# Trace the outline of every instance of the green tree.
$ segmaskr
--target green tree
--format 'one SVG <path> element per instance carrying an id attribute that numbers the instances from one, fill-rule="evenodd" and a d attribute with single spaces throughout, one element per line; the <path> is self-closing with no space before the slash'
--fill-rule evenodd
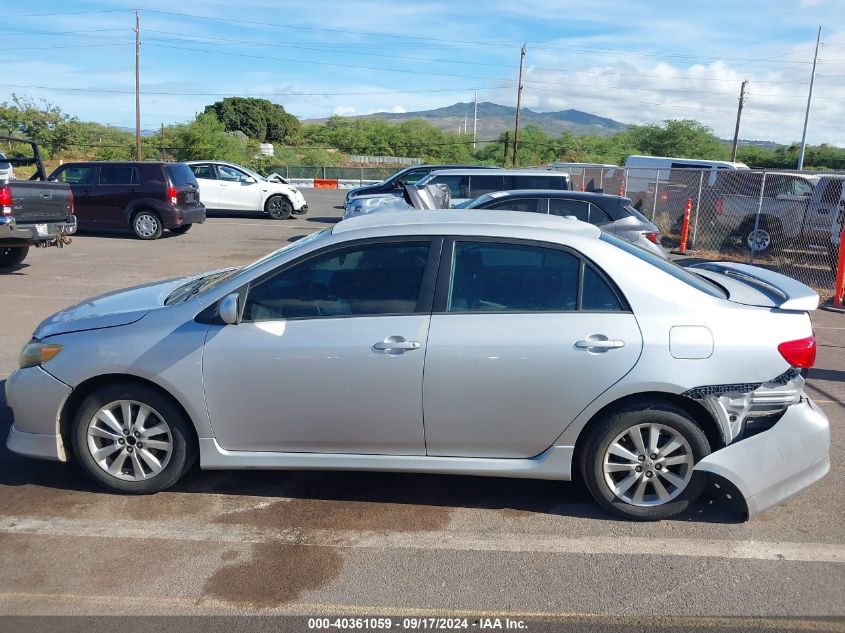
<path id="1" fill-rule="evenodd" d="M 235 162 L 244 162 L 257 153 L 257 148 L 254 143 L 246 142 L 234 135 L 227 132 L 224 124 L 219 121 L 213 113 L 208 112 L 201 115 L 193 122 L 175 127 L 172 132 L 174 143 L 176 147 L 175 153 L 178 160 L 195 160 L 210 159 L 225 160 Z"/>
<path id="2" fill-rule="evenodd" d="M 245 97 L 228 97 L 206 107 L 204 113 L 212 112 L 225 127 L 226 132 L 241 131 L 250 138 L 260 142 L 275 142 L 294 143 L 299 137 L 301 126 L 299 120 L 294 116 L 286 112 L 283 106 L 264 99 Z"/>
<path id="3" fill-rule="evenodd" d="M 725 160 L 729 157 L 729 148 L 717 138 L 708 126 L 693 120 L 686 119 L 682 120 L 668 120 L 660 124 L 630 126 L 626 133 L 638 153 L 659 156 L 669 156 L 683 158 Z"/>
<path id="4" fill-rule="evenodd" d="M 13 94 L 11 103 L 6 102 L 0 103 L 0 128 L 9 135 L 35 139 L 44 143 L 48 154 L 62 151 L 69 147 L 86 141 L 84 125 L 75 118 L 63 113 L 60 108 L 44 100 L 37 101 L 27 97 L 23 97 Z"/>

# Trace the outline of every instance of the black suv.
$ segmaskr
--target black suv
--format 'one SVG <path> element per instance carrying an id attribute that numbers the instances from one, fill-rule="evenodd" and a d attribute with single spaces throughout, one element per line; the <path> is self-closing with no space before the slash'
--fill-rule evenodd
<path id="1" fill-rule="evenodd" d="M 182 163 L 141 161 L 137 162 L 76 162 L 60 165 L 48 179 L 68 183 L 73 193 L 78 229 L 129 229 L 140 239 L 150 240 L 159 238 L 165 228 L 177 234 L 186 233 L 193 224 L 205 222 L 205 206 L 199 200 L 198 184 L 189 167 Z"/>

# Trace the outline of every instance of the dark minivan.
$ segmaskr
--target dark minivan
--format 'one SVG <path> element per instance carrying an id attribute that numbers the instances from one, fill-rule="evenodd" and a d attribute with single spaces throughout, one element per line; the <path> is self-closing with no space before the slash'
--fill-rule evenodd
<path id="1" fill-rule="evenodd" d="M 189 167 L 182 163 L 145 161 L 129 162 L 92 162 L 68 162 L 55 170 L 48 179 L 68 183 L 73 191 L 78 229 L 130 229 L 139 239 L 150 240 L 159 238 L 165 228 L 178 235 L 187 232 L 193 224 L 205 222 L 205 206 L 200 202 L 198 184 Z"/>

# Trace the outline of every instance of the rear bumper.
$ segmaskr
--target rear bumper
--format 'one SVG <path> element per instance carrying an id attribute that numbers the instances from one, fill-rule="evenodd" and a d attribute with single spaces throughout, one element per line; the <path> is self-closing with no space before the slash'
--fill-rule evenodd
<path id="1" fill-rule="evenodd" d="M 58 427 L 59 414 L 67 397 L 72 390 L 69 386 L 58 380 L 38 366 L 17 370 L 9 376 L 5 388 L 8 406 L 12 409 L 14 421 L 7 440 L 7 448 L 16 453 L 37 458 L 59 461 L 67 461 L 67 456 Z"/>
<path id="2" fill-rule="evenodd" d="M 24 243 L 35 243 L 55 240 L 60 234 L 74 234 L 77 229 L 77 221 L 74 215 L 69 220 L 51 221 L 40 223 L 18 223 L 14 217 L 0 217 L 0 240 L 12 240 Z"/>
<path id="3" fill-rule="evenodd" d="M 202 224 L 206 219 L 206 210 L 203 205 L 198 207 L 186 207 L 182 208 L 176 207 L 172 213 L 168 214 L 166 218 L 162 218 L 164 224 L 164 228 L 174 228 L 189 224 Z"/>
<path id="4" fill-rule="evenodd" d="M 789 407 L 778 422 L 769 430 L 732 444 L 707 456 L 695 466 L 695 471 L 706 472 L 723 477 L 732 483 L 742 495 L 745 501 L 749 517 L 761 512 L 785 500 L 824 477 L 829 470 L 830 430 L 827 417 L 808 397 Z"/>

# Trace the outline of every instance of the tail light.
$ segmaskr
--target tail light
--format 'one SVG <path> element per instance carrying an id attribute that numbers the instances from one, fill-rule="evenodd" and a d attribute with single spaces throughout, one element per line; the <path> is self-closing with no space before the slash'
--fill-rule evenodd
<path id="1" fill-rule="evenodd" d="M 669 192 L 664 190 L 660 195 L 660 198 L 663 203 L 668 202 L 669 198 Z"/>
<path id="2" fill-rule="evenodd" d="M 778 350 L 783 357 L 792 367 L 799 368 L 809 368 L 814 365 L 816 357 L 816 341 L 814 335 L 801 339 L 785 342 L 778 345 Z"/>
<path id="3" fill-rule="evenodd" d="M 72 190 L 69 189 L 69 215 L 74 215 L 75 211 L 75 203 L 73 194 Z"/>
<path id="4" fill-rule="evenodd" d="M 645 232 L 644 235 L 649 241 L 655 244 L 659 244 L 661 236 L 659 232 Z"/>
<path id="5" fill-rule="evenodd" d="M 178 203 L 178 199 L 176 187 L 170 186 L 167 191 L 167 196 L 170 204 L 175 205 Z"/>
<path id="6" fill-rule="evenodd" d="M 7 186 L 0 187 L 0 210 L 3 216 L 10 216 L 12 213 L 12 204 L 13 204 L 11 188 Z"/>
<path id="7" fill-rule="evenodd" d="M 721 215 L 723 211 L 724 203 L 723 198 L 719 197 L 716 201 L 715 206 L 715 212 L 717 216 Z"/>

